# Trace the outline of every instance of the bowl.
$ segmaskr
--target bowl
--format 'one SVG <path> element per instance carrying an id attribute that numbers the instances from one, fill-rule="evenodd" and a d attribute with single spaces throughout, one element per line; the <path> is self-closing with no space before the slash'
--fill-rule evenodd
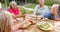
<path id="1" fill-rule="evenodd" d="M 39 28 L 39 29 L 46 30 L 53 30 L 53 25 L 51 23 L 47 22 L 41 22 L 37 23 L 37 24 Z"/>

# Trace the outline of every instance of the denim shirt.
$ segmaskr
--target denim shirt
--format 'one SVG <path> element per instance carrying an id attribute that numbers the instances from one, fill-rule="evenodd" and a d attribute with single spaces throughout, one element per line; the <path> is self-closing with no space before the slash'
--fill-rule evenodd
<path id="1" fill-rule="evenodd" d="M 42 14 L 42 18 L 48 18 L 52 20 L 55 20 L 54 14 L 50 12 L 47 13 L 46 12 L 43 16 Z M 60 11 L 58 14 L 59 18 L 60 16 Z"/>
<path id="2" fill-rule="evenodd" d="M 60 19 L 60 11 L 58 14 L 58 15 Z"/>

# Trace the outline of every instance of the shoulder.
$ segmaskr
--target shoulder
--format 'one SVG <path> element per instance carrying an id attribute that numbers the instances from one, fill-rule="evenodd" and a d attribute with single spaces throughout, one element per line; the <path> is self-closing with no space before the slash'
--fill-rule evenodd
<path id="1" fill-rule="evenodd" d="M 7 11 L 11 12 L 14 11 L 10 8 L 9 7 Z"/>

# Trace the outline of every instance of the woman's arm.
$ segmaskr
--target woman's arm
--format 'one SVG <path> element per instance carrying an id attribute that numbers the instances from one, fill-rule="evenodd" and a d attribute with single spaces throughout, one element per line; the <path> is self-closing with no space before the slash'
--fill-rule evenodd
<path id="1" fill-rule="evenodd" d="M 19 17 L 23 14 L 19 13 L 18 15 L 15 15 L 12 13 L 13 18 L 21 18 Z"/>
<path id="2" fill-rule="evenodd" d="M 32 23 L 28 21 L 23 21 L 25 22 L 19 23 L 17 24 L 12 26 L 12 30 L 14 31 L 19 29 L 20 28 L 26 28 L 27 27 Z"/>
<path id="3" fill-rule="evenodd" d="M 21 9 L 18 9 L 19 11 L 18 10 L 19 14 L 14 16 L 16 17 L 14 18 L 19 18 L 23 15 L 20 10 Z"/>

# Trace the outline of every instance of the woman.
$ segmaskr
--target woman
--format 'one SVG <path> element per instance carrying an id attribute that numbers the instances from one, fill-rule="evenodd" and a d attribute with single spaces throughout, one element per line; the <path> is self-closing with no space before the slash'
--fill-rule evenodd
<path id="1" fill-rule="evenodd" d="M 18 4 L 14 1 L 11 1 L 10 4 L 10 8 L 8 10 L 13 16 L 15 18 L 20 17 L 21 13 L 18 8 L 17 5 Z"/>
<path id="2" fill-rule="evenodd" d="M 55 20 L 60 21 L 60 10 L 58 9 L 60 9 L 58 4 L 54 4 L 52 7 L 51 12 L 48 12 L 41 17 L 44 18 L 48 18 L 52 20 Z"/>
<path id="3" fill-rule="evenodd" d="M 20 24 L 13 25 L 13 21 L 14 23 L 13 19 L 14 20 L 12 16 L 9 12 L 5 11 L 2 11 L 2 13 L 0 13 L 0 32 L 27 32 L 27 30 L 20 30 L 18 29 L 22 27 L 25 28 L 26 26 L 23 27 L 22 25 L 24 24 L 18 23 Z"/>

